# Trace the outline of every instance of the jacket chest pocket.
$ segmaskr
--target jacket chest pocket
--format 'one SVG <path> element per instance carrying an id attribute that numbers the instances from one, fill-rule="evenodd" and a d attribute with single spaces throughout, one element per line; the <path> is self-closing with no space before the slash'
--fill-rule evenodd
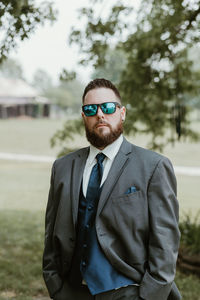
<path id="1" fill-rule="evenodd" d="M 139 190 L 126 194 L 124 194 L 120 196 L 113 197 L 111 198 L 112 200 L 112 204 L 114 205 L 126 203 L 130 202 L 130 205 L 133 201 L 137 203 L 139 201 L 141 201 L 142 195 L 141 191 Z"/>
<path id="2" fill-rule="evenodd" d="M 144 227 L 145 220 L 147 220 L 147 211 L 148 211 L 145 198 L 142 194 L 141 190 L 128 194 L 125 194 L 121 196 L 113 197 L 112 198 L 110 204 L 111 205 L 110 210 L 111 210 L 110 217 L 110 223 L 113 227 L 117 226 L 119 228 L 127 228 L 127 230 L 136 230 L 136 228 L 141 229 Z"/>

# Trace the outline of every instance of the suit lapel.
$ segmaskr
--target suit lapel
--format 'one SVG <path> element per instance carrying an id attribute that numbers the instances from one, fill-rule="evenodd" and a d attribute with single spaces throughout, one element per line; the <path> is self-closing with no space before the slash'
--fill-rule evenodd
<path id="1" fill-rule="evenodd" d="M 72 172 L 71 188 L 72 202 L 72 212 L 74 226 L 76 224 L 78 211 L 79 200 L 81 184 L 83 176 L 83 173 L 85 165 L 89 151 L 89 147 L 83 149 L 81 149 L 77 155 L 77 157 L 73 159 Z"/>
<path id="2" fill-rule="evenodd" d="M 97 213 L 98 214 L 100 213 L 112 191 L 115 185 L 118 181 L 123 171 L 127 164 L 129 159 L 129 155 L 128 155 L 132 150 L 132 145 L 124 138 L 123 142 L 114 160 L 105 182 L 103 185 L 100 197 L 99 202 Z"/>

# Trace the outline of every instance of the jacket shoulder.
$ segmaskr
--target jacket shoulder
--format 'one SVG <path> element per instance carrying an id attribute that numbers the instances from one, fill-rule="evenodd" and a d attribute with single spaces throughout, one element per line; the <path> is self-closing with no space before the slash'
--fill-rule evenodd
<path id="1" fill-rule="evenodd" d="M 55 160 L 53 165 L 56 166 L 54 167 L 60 166 L 64 164 L 72 162 L 72 161 L 78 157 L 80 157 L 88 154 L 89 148 L 90 147 L 85 147 L 69 153 L 63 156 L 58 158 Z"/>
<path id="2" fill-rule="evenodd" d="M 163 171 L 164 169 L 169 171 L 167 172 L 170 172 L 170 174 L 174 173 L 173 167 L 171 162 L 168 158 L 161 154 L 154 151 L 143 148 L 132 144 L 132 148 L 131 155 L 133 164 L 135 168 L 139 170 L 143 170 L 143 174 L 147 174 L 144 176 L 146 176 L 150 179 L 155 172 L 155 171 L 160 169 L 160 167 Z"/>
<path id="3" fill-rule="evenodd" d="M 171 165 L 171 163 L 169 159 L 165 156 L 161 154 L 156 152 L 139 146 L 132 144 L 131 143 L 132 147 L 132 155 L 137 157 L 138 160 L 143 162 L 143 163 L 148 165 L 149 163 L 155 165 L 156 165 L 161 161 L 163 161 L 170 162 Z"/>
<path id="4" fill-rule="evenodd" d="M 142 147 L 132 144 L 134 153 L 144 158 L 145 157 L 154 159 L 159 160 L 166 157 L 161 154 L 156 152 Z"/>

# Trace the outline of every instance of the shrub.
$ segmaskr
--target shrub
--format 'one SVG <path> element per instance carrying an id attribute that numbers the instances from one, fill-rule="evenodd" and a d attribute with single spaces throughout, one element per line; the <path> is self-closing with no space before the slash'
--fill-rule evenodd
<path id="1" fill-rule="evenodd" d="M 200 211 L 198 211 L 194 218 L 190 213 L 184 215 L 179 225 L 179 226 L 181 233 L 181 248 L 183 248 L 187 250 L 188 254 L 200 254 Z"/>

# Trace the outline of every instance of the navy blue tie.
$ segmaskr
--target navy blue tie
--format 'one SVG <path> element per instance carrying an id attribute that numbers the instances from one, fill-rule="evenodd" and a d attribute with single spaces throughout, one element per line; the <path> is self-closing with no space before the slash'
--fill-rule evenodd
<path id="1" fill-rule="evenodd" d="M 86 198 L 89 202 L 92 201 L 93 203 L 92 199 L 99 197 L 100 187 L 102 177 L 103 173 L 103 161 L 105 157 L 106 156 L 102 153 L 98 153 L 96 157 L 97 162 L 92 169 L 88 185 L 87 191 Z"/>

